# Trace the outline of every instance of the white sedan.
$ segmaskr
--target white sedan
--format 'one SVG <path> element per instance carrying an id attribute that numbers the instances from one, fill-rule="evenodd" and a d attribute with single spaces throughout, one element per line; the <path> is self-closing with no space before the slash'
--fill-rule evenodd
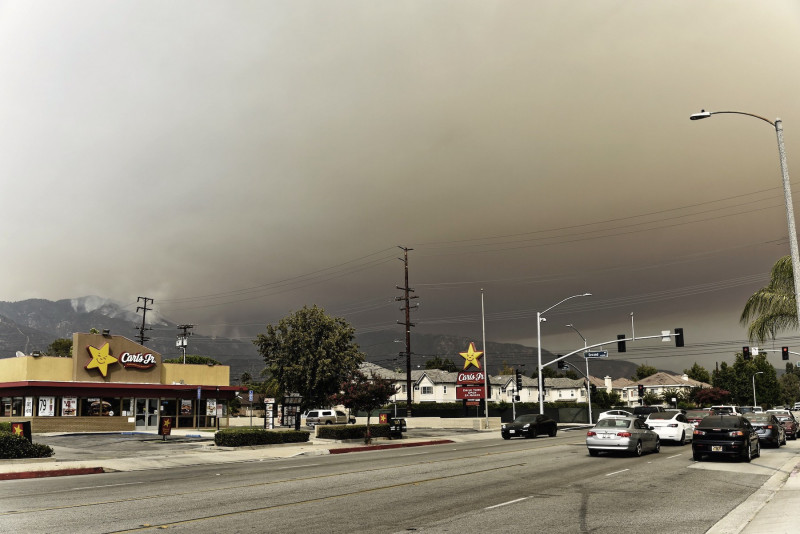
<path id="1" fill-rule="evenodd" d="M 667 411 L 663 412 L 655 412 L 650 414 L 645 423 L 657 433 L 662 441 L 667 440 L 674 441 L 681 445 L 683 445 L 692 440 L 694 428 L 683 413 L 676 411 Z"/>
<path id="2" fill-rule="evenodd" d="M 611 417 L 633 417 L 633 413 L 623 410 L 612 410 L 603 412 L 598 415 L 598 420 Z"/>

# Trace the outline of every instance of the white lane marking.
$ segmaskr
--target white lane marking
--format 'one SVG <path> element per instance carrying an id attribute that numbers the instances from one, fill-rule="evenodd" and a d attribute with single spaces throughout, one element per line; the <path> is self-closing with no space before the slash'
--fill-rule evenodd
<path id="1" fill-rule="evenodd" d="M 606 474 L 605 476 L 610 476 L 628 471 L 631 470 L 626 468 L 627 469 L 625 469 L 618 471 Z"/>
<path id="2" fill-rule="evenodd" d="M 317 466 L 322 464 L 302 464 L 304 465 L 294 466 L 290 466 L 278 467 L 277 469 L 281 470 L 290 469 L 295 469 L 312 466 Z"/>
<path id="3" fill-rule="evenodd" d="M 487 510 L 496 508 L 504 506 L 522 501 L 526 500 L 529 497 L 523 497 L 525 498 L 521 498 L 509 501 L 495 505 L 484 508 L 484 510 Z"/>
<path id="4" fill-rule="evenodd" d="M 69 491 L 91 489 L 103 488 L 110 487 L 123 486 L 141 484 L 145 482 L 130 482 L 128 483 L 120 483 L 116 484 L 100 485 L 84 487 L 74 488 Z"/>
<path id="5" fill-rule="evenodd" d="M 675 458 L 683 455 L 681 454 L 675 454 L 677 455 L 670 456 L 666 459 L 670 459 Z"/>

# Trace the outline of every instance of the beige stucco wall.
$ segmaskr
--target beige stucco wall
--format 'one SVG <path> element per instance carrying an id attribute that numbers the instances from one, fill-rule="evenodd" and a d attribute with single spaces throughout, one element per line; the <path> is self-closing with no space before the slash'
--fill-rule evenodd
<path id="1" fill-rule="evenodd" d="M 194 385 L 229 386 L 230 366 L 216 365 L 212 366 L 206 365 L 166 363 L 161 365 L 162 374 L 161 379 L 163 384 L 181 383 Z"/>
<path id="2" fill-rule="evenodd" d="M 73 364 L 72 358 L 62 358 L 46 356 L 36 357 L 30 356 L 0 359 L 0 376 L 3 382 L 12 382 L 29 380 L 52 381 L 68 381 L 72 380 Z"/>

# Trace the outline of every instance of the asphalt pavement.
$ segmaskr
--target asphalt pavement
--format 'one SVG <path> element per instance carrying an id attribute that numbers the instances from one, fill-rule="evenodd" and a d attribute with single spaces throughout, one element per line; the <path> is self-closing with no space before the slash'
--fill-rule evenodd
<path id="1" fill-rule="evenodd" d="M 205 464 L 221 464 L 271 458 L 286 458 L 298 456 L 346 453 L 391 448 L 425 446 L 481 440 L 500 439 L 497 430 L 445 429 L 428 428 L 411 430 L 400 440 L 377 439 L 370 445 L 364 445 L 359 439 L 345 442 L 317 439 L 304 443 L 232 448 L 214 446 L 213 433 L 189 429 L 173 430 L 173 434 L 165 438 L 154 433 L 140 432 L 50 434 L 34 434 L 34 441 L 54 447 L 55 454 L 53 458 L 0 460 L 0 480 L 78 475 L 118 471 L 133 471 Z M 800 531 L 794 512 L 800 505 L 800 451 L 788 460 L 758 489 L 747 499 L 707 531 L 711 534 L 764 534 L 795 533 Z"/>

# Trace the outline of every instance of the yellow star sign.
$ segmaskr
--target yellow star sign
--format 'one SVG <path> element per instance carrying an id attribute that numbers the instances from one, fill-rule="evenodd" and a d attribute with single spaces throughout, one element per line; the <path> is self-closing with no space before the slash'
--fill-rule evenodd
<path id="1" fill-rule="evenodd" d="M 86 370 L 90 369 L 97 368 L 105 378 L 107 376 L 108 366 L 109 365 L 117 362 L 117 359 L 109 354 L 109 344 L 107 343 L 99 349 L 92 346 L 87 347 L 92 356 L 92 360 L 85 366 Z"/>
<path id="2" fill-rule="evenodd" d="M 480 361 L 479 360 L 483 354 L 483 352 L 475 350 L 474 342 L 470 342 L 470 344 L 467 352 L 462 352 L 458 354 L 465 358 L 464 369 L 465 370 L 471 365 L 473 365 L 479 369 L 481 369 Z"/>
<path id="3" fill-rule="evenodd" d="M 23 436 L 23 426 L 20 424 L 15 424 L 13 425 L 12 426 L 13 434 L 20 436 Z"/>

